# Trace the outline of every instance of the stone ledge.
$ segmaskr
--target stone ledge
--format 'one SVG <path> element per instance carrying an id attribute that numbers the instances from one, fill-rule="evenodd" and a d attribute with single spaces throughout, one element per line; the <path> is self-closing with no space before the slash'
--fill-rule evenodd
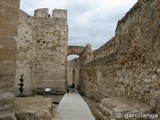
<path id="1" fill-rule="evenodd" d="M 153 114 L 152 107 L 148 106 L 147 104 L 141 103 L 138 102 L 128 98 L 123 97 L 121 98 L 105 98 L 101 100 L 101 103 L 97 106 L 96 115 L 99 119 L 108 120 L 123 120 L 125 119 L 124 116 L 126 114 Z M 118 118 L 117 115 L 120 114 L 123 116 L 122 118 Z M 131 119 L 127 119 L 130 120 L 139 120 L 135 118 L 129 118 Z M 150 118 L 141 119 L 143 118 L 140 119 L 143 120 L 150 120 Z"/>
<path id="2" fill-rule="evenodd" d="M 14 113 L 7 113 L 9 112 L 1 114 L 0 115 L 0 120 L 16 120 L 15 115 Z"/>

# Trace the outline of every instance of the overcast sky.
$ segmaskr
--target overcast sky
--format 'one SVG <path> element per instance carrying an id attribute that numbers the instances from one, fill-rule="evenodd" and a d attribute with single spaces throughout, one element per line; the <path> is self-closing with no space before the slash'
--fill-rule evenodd
<path id="1" fill-rule="evenodd" d="M 68 13 L 68 19 L 69 35 L 69 39 L 68 44 L 71 45 L 80 45 L 84 46 L 88 43 L 91 44 L 93 50 L 94 50 L 98 48 L 105 43 L 115 35 L 115 31 L 118 20 L 120 20 L 125 14 L 138 0 L 21 0 L 21 3 L 20 8 L 24 11 L 31 15 L 33 15 L 34 10 L 40 8 L 49 8 L 50 13 L 54 8 L 61 9 L 67 9 Z"/>

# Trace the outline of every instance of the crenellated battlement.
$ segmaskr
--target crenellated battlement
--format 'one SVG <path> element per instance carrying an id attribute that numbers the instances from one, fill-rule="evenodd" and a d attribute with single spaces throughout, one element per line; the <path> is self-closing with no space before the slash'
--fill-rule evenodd
<path id="1" fill-rule="evenodd" d="M 56 9 L 52 10 L 52 17 L 49 13 L 49 9 L 47 8 L 42 8 L 40 9 L 36 9 L 34 12 L 34 16 L 37 17 L 47 18 L 48 17 L 58 18 L 62 18 L 67 19 L 67 10 L 60 9 Z"/>
<path id="2" fill-rule="evenodd" d="M 37 17 L 48 17 L 49 13 L 49 12 L 48 8 L 42 8 L 40 9 L 36 9 L 34 12 L 34 16 Z"/>
<path id="3" fill-rule="evenodd" d="M 63 18 L 67 19 L 67 10 L 58 9 L 54 9 L 52 12 L 52 17 L 59 18 Z"/>

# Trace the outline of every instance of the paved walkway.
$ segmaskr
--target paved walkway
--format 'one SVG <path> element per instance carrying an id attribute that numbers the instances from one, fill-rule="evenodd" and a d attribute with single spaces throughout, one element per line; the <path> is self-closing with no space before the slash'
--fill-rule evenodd
<path id="1" fill-rule="evenodd" d="M 95 120 L 95 119 L 89 109 L 87 104 L 86 103 L 81 97 L 78 93 L 66 93 L 62 99 L 59 105 L 58 106 L 58 111 L 62 117 L 62 120 Z"/>

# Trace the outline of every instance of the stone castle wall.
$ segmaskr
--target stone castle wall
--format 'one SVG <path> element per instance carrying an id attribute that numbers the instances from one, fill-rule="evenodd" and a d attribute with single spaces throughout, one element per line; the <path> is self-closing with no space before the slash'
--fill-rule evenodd
<path id="1" fill-rule="evenodd" d="M 92 60 L 93 58 L 93 54 L 92 53 L 93 51 L 91 49 L 91 45 L 89 44 L 87 44 L 84 49 L 80 54 L 79 57 L 81 65 L 82 64 L 84 64 Z"/>
<path id="2" fill-rule="evenodd" d="M 112 53 L 115 53 L 117 50 L 116 41 L 114 36 L 112 39 L 107 42 L 99 48 L 93 52 L 93 55 L 95 59 L 102 57 L 103 57 Z"/>
<path id="3" fill-rule="evenodd" d="M 115 52 L 108 54 L 104 56 L 93 59 L 92 61 L 84 65 L 82 69 L 81 80 L 83 89 L 82 90 L 83 94 L 96 99 L 96 100 L 100 100 L 105 97 L 122 96 L 126 96 L 135 100 L 147 103 L 148 104 L 158 110 L 159 105 L 160 101 L 160 51 L 160 25 L 159 20 L 160 12 L 159 14 L 160 8 L 160 1 L 156 0 L 152 1 L 144 0 L 139 0 L 127 14 L 118 23 L 115 36 L 116 50 Z"/>
<path id="4" fill-rule="evenodd" d="M 17 27 L 19 11 L 19 0 L 5 1 L 7 0 L 0 0 L 0 97 L 0 119 L 3 120 L 15 120 L 14 109 L 13 111 L 14 101 L 14 83 L 16 71 L 16 50 L 17 44 L 15 38 L 14 40 L 14 36 L 16 36 L 17 32 Z"/>
<path id="5" fill-rule="evenodd" d="M 20 13 L 18 31 L 18 35 L 16 39 L 18 42 L 17 67 L 16 80 L 15 85 L 16 83 L 16 94 L 19 94 L 18 90 L 19 76 L 24 73 L 24 92 L 27 96 L 27 94 L 32 94 L 33 91 L 40 92 L 44 92 L 44 89 L 47 87 L 53 88 L 53 90 L 58 90 L 62 92 L 64 92 L 66 88 L 66 63 L 67 49 L 68 33 L 67 18 L 67 14 L 65 10 L 53 10 L 53 14 L 55 14 L 54 16 L 50 17 L 48 15 L 48 9 L 39 9 L 35 10 L 35 16 L 30 16 L 25 13 L 22 10 Z"/>
<path id="6" fill-rule="evenodd" d="M 31 94 L 32 92 L 32 78 L 31 78 L 33 73 L 34 65 L 34 58 L 36 54 L 36 42 L 33 40 L 34 36 L 34 32 L 35 32 L 33 28 L 34 28 L 34 18 L 30 16 L 26 13 L 22 11 L 20 11 L 19 17 L 18 34 L 16 37 L 17 43 L 17 56 L 16 65 L 17 63 L 16 74 L 15 89 L 16 97 L 19 93 L 19 86 L 18 84 L 20 83 L 19 79 L 22 73 L 23 75 L 24 73 L 24 94 L 27 95 Z"/>

